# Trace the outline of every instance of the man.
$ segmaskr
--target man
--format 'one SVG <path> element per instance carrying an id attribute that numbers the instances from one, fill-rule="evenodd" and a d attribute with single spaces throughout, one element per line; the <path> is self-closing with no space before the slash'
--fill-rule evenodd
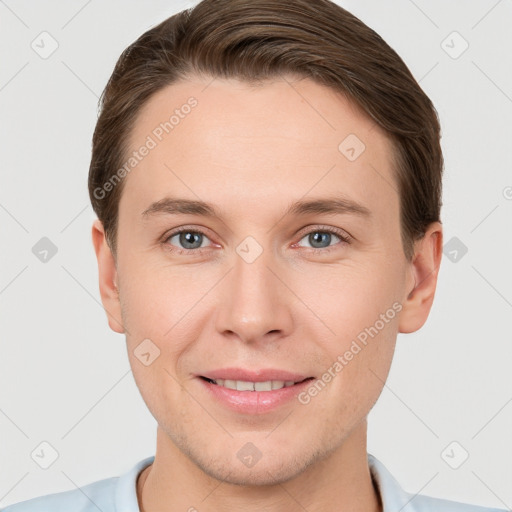
<path id="1" fill-rule="evenodd" d="M 437 112 L 396 53 L 374 32 L 345 10 L 326 0 L 205 0 L 193 9 L 177 14 L 144 34 L 122 54 L 106 88 L 94 137 L 89 183 L 92 204 L 98 216 L 91 233 L 98 261 L 100 293 L 111 329 L 125 335 L 133 374 L 142 396 L 158 423 L 156 455 L 139 462 L 125 475 L 8 507 L 8 512 L 52 510 L 146 512 L 252 510 L 279 511 L 476 511 L 489 509 L 405 493 L 382 464 L 366 451 L 367 416 L 379 396 L 391 365 L 397 334 L 417 331 L 426 322 L 434 297 L 442 249 L 442 227 L 440 221 L 442 159 Z"/>

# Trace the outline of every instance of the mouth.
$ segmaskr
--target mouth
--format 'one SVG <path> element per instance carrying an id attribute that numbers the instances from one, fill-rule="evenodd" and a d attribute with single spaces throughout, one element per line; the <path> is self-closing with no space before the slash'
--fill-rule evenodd
<path id="1" fill-rule="evenodd" d="M 281 389 L 286 387 L 290 387 L 313 379 L 313 377 L 308 377 L 298 381 L 290 380 L 285 380 L 248 381 L 227 379 L 212 379 L 204 376 L 200 376 L 201 379 L 212 384 L 232 390 L 254 392 L 268 392 Z"/>
<path id="2" fill-rule="evenodd" d="M 308 387 L 314 378 L 303 373 L 297 373 L 282 369 L 268 368 L 250 369 L 235 367 L 210 370 L 206 373 L 196 374 L 197 382 L 201 383 L 201 388 L 215 404 L 240 414 L 249 415 L 259 415 L 277 410 L 282 407 L 292 407 L 301 391 Z"/>

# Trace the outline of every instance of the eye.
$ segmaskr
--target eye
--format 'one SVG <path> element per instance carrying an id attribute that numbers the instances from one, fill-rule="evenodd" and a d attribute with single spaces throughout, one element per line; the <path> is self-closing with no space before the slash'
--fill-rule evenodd
<path id="1" fill-rule="evenodd" d="M 309 246 L 305 246 L 314 251 L 319 251 L 326 252 L 334 248 L 338 244 L 331 245 L 334 236 L 334 241 L 338 240 L 338 242 L 346 243 L 346 244 L 350 243 L 350 237 L 344 232 L 335 228 L 324 228 L 320 229 L 316 229 L 308 232 L 301 240 L 306 240 Z"/>
<path id="2" fill-rule="evenodd" d="M 172 246 L 172 250 L 178 251 L 178 253 L 193 252 L 208 246 L 209 245 L 204 243 L 208 238 L 205 233 L 196 229 L 192 229 L 183 227 L 167 235 L 164 241 L 164 244 Z"/>
<path id="3" fill-rule="evenodd" d="M 191 255 L 200 253 L 205 249 L 213 244 L 208 244 L 208 241 L 212 242 L 203 231 L 184 226 L 175 230 L 164 236 L 163 243 L 167 249 L 180 254 L 186 254 Z M 314 252 L 320 251 L 323 253 L 336 249 L 338 245 L 350 244 L 352 237 L 342 230 L 333 227 L 325 228 L 318 228 L 306 232 L 299 242 L 293 245 L 295 247 L 299 246 Z M 303 246 L 299 243 L 305 240 L 310 245 Z"/>

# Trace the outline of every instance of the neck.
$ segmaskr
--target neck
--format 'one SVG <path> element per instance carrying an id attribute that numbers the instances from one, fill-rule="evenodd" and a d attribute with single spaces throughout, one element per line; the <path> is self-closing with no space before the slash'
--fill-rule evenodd
<path id="1" fill-rule="evenodd" d="M 337 512 L 341 511 L 362 512 L 382 512 L 382 505 L 379 494 L 373 484 L 367 460 L 366 437 L 366 421 L 362 421 L 345 440 L 343 444 L 321 460 L 314 463 L 299 475 L 287 481 L 265 486 L 236 485 L 220 481 L 207 475 L 179 450 L 160 427 L 157 432 L 157 448 L 154 462 L 141 473 L 137 481 L 137 495 L 141 512 L 170 512 L 176 510 L 208 512 L 230 511 L 239 509 L 244 511 L 289 512 Z"/>

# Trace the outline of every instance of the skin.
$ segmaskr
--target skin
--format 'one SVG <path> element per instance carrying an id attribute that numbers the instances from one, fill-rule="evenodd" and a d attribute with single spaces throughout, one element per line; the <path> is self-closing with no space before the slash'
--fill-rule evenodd
<path id="1" fill-rule="evenodd" d="M 138 477 L 138 501 L 143 512 L 189 510 L 193 506 L 202 512 L 231 510 L 300 511 L 378 511 L 383 509 L 369 474 L 366 446 L 367 416 L 381 392 L 392 360 L 397 334 L 418 330 L 428 317 L 435 291 L 442 248 L 442 224 L 433 222 L 422 239 L 416 242 L 413 260 L 406 260 L 400 235 L 399 198 L 391 162 L 392 146 L 387 135 L 348 99 L 310 80 L 275 79 L 257 87 L 235 80 L 192 77 L 161 90 L 144 106 L 132 130 L 131 145 L 136 150 L 157 125 L 192 95 L 199 103 L 126 177 L 120 203 L 116 258 L 108 247 L 101 221 L 95 221 L 91 232 L 98 261 L 100 293 L 112 330 L 125 334 L 130 364 L 142 396 L 158 423 L 155 461 Z M 402 309 L 306 406 L 293 399 L 270 413 L 251 415 L 236 413 L 210 398 L 196 375 L 213 369 L 227 367 L 283 369 L 319 378 L 349 347 L 359 333 L 373 324 L 396 302 Z M 293 201 L 334 196 L 351 200 L 369 209 L 367 216 L 350 213 L 282 216 Z M 141 215 L 152 203 L 168 196 L 211 202 L 222 213 L 222 219 L 186 214 Z M 187 249 L 170 230 L 182 226 L 203 230 L 202 249 Z M 353 163 L 337 149 L 348 134 L 356 134 L 367 148 Z M 133 351 L 147 337 L 160 349 L 160 356 L 147 367 L 136 358 Z M 235 250 L 248 235 L 255 239 L 264 252 L 249 264 Z M 254 467 L 245 467 L 236 454 L 249 441 L 263 454 Z M 322 228 L 338 228 L 352 237 L 349 244 L 334 235 L 316 245 L 308 233 L 326 233 Z"/>

